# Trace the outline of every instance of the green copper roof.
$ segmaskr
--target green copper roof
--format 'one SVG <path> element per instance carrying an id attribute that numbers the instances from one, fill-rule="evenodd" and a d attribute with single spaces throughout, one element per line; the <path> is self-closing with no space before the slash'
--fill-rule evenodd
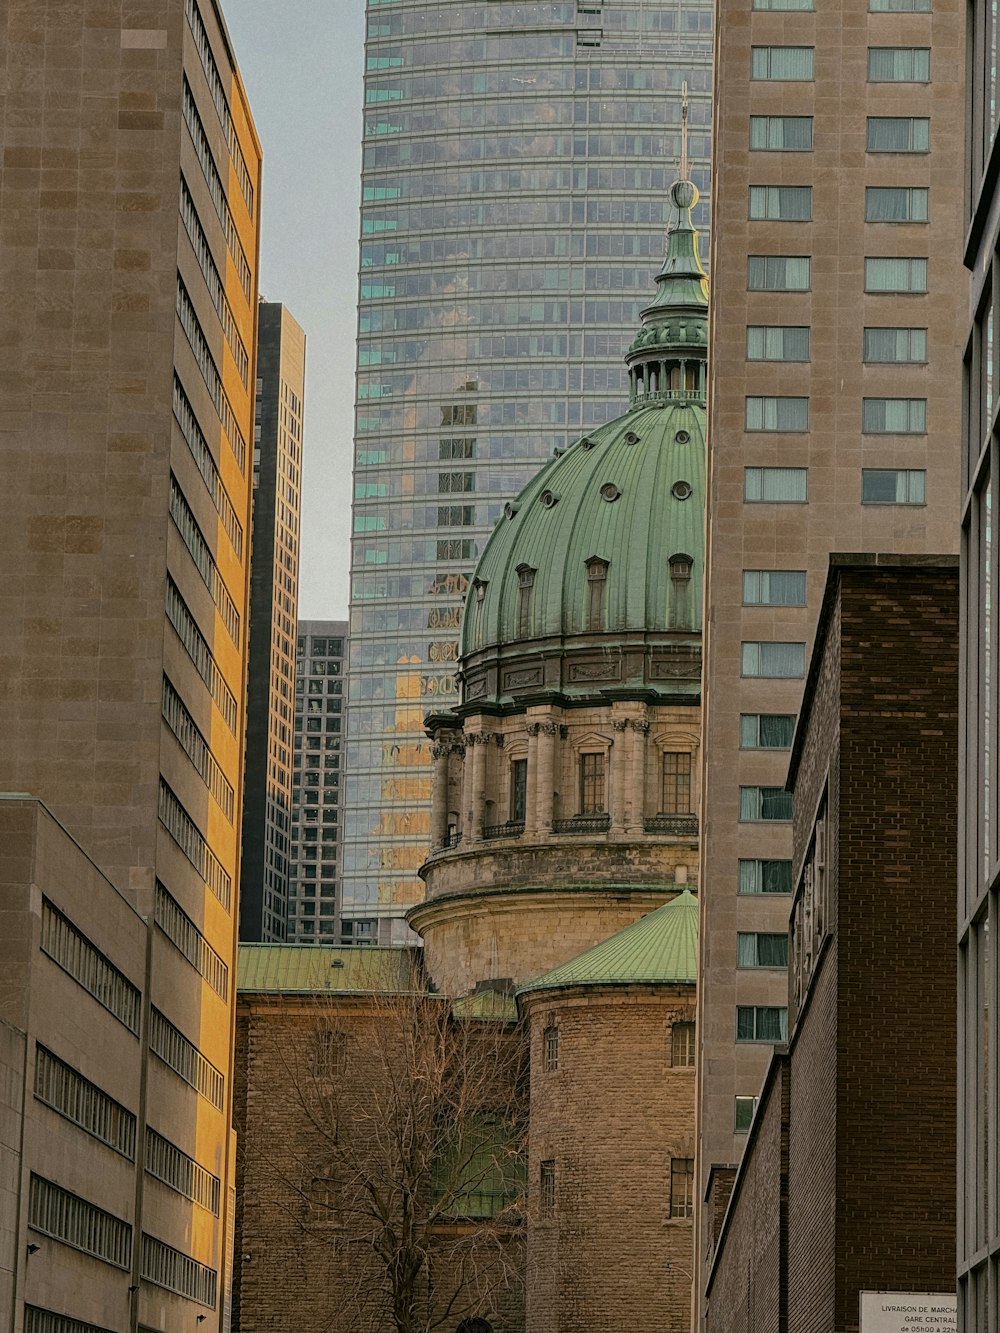
<path id="1" fill-rule="evenodd" d="M 423 989 L 419 949 L 360 946 L 330 947 L 321 945 L 241 944 L 238 949 L 237 991 L 257 993 L 359 993 L 409 991 Z"/>
<path id="2" fill-rule="evenodd" d="M 690 400 L 673 400 L 639 407 L 593 432 L 546 465 L 509 506 L 488 540 L 470 588 L 463 620 L 462 656 L 493 645 L 554 635 L 593 632 L 588 615 L 589 561 L 607 562 L 600 630 L 611 633 L 678 629 L 700 633 L 705 471 L 705 410 Z M 671 557 L 685 554 L 692 563 L 689 580 L 679 582 L 671 576 Z M 523 570 L 532 571 L 526 623 L 521 614 Z"/>
<path id="3" fill-rule="evenodd" d="M 697 971 L 697 901 L 690 891 L 684 890 L 679 896 L 573 959 L 536 979 L 518 986 L 517 995 L 539 990 L 591 985 L 695 983 Z"/>

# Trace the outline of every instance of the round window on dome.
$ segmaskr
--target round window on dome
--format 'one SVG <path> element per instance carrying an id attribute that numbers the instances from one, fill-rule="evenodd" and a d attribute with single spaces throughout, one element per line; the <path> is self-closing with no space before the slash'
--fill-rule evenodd
<path id="1" fill-rule="evenodd" d="M 597 442 L 587 436 L 580 440 L 580 445 L 583 449 L 588 450 L 594 448 Z"/>
<path id="2" fill-rule="evenodd" d="M 518 511 L 518 506 L 512 502 L 508 501 L 504 507 L 504 514 L 508 520 L 512 520 L 516 515 Z"/>
<path id="3" fill-rule="evenodd" d="M 600 494 L 603 499 L 608 502 L 615 502 L 621 495 L 621 490 L 613 483 L 609 482 L 604 484 L 600 490 Z"/>
<path id="4" fill-rule="evenodd" d="M 540 499 L 542 505 L 547 508 L 553 508 L 558 502 L 559 498 L 559 494 L 547 489 L 541 494 Z"/>
<path id="5" fill-rule="evenodd" d="M 682 429 L 677 431 L 674 438 L 676 443 L 685 444 L 690 441 L 690 433 L 687 431 Z"/>
<path id="6" fill-rule="evenodd" d="M 686 500 L 690 498 L 693 492 L 693 488 L 689 482 L 681 480 L 674 483 L 671 488 L 671 492 L 674 497 L 679 500 Z"/>
<path id="7" fill-rule="evenodd" d="M 624 437 L 625 444 L 633 445 L 639 442 L 639 437 L 634 431 L 628 431 Z"/>

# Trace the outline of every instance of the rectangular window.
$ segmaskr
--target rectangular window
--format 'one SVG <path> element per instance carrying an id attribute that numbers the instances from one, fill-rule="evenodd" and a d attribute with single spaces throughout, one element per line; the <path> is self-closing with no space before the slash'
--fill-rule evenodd
<path id="1" fill-rule="evenodd" d="M 475 491 L 475 473 L 467 472 L 438 473 L 438 493 L 466 493 Z"/>
<path id="2" fill-rule="evenodd" d="M 807 81 L 814 79 L 813 62 L 814 49 L 810 47 L 788 46 L 752 46 L 751 78 L 755 80 L 784 80 Z"/>
<path id="3" fill-rule="evenodd" d="M 810 11 L 815 8 L 814 0 L 753 0 L 752 9 L 757 10 L 805 10 Z"/>
<path id="4" fill-rule="evenodd" d="M 862 504 L 924 505 L 926 471 L 910 469 L 862 469 Z"/>
<path id="5" fill-rule="evenodd" d="M 739 822 L 784 822 L 792 819 L 792 795 L 782 787 L 750 786 L 739 786 Z"/>
<path id="6" fill-rule="evenodd" d="M 231 900 L 231 878 L 211 849 L 203 836 L 172 790 L 161 777 L 158 814 L 161 823 L 228 912 Z"/>
<path id="7" fill-rule="evenodd" d="M 132 1229 L 127 1223 L 84 1199 L 32 1173 L 29 1191 L 28 1224 L 31 1229 L 40 1232 L 116 1267 L 127 1270 L 130 1264 Z"/>
<path id="8" fill-rule="evenodd" d="M 208 743 L 168 678 L 163 676 L 161 714 L 222 810 L 228 821 L 232 824 L 234 815 L 234 790 L 226 778 Z"/>
<path id="9" fill-rule="evenodd" d="M 691 1022 L 674 1022 L 671 1027 L 671 1066 L 675 1068 L 683 1068 L 694 1067 L 696 1059 L 695 1032 L 695 1024 Z"/>
<path id="10" fill-rule="evenodd" d="M 758 1101 L 758 1097 L 746 1096 L 736 1096 L 735 1104 L 734 1133 L 743 1134 L 748 1132 L 751 1126 Z"/>
<path id="11" fill-rule="evenodd" d="M 744 472 L 744 500 L 748 502 L 805 503 L 808 498 L 808 468 L 760 467 L 747 467 Z"/>
<path id="12" fill-rule="evenodd" d="M 748 361 L 783 361 L 808 362 L 810 358 L 810 330 L 808 326 L 748 326 L 746 332 L 746 356 Z"/>
<path id="13" fill-rule="evenodd" d="M 771 220 L 806 221 L 812 219 L 812 190 L 810 186 L 762 186 L 750 185 L 749 190 L 749 210 L 748 215 L 750 220 Z"/>
<path id="14" fill-rule="evenodd" d="M 24 1309 L 25 1314 L 24 1333 L 110 1333 L 109 1329 L 62 1314 L 25 1304 Z"/>
<path id="15" fill-rule="evenodd" d="M 867 117 L 867 152 L 890 152 L 895 153 L 912 152 L 923 153 L 929 150 L 929 117 Z"/>
<path id="16" fill-rule="evenodd" d="M 925 257 L 902 258 L 884 257 L 865 257 L 865 292 L 878 294 L 885 293 L 927 293 L 928 261 Z"/>
<path id="17" fill-rule="evenodd" d="M 437 526 L 470 526 L 475 524 L 475 506 L 443 506 L 437 508 Z"/>
<path id="18" fill-rule="evenodd" d="M 439 439 L 439 459 L 444 460 L 474 458 L 476 453 L 476 438 L 456 438 L 454 439 Z"/>
<path id="19" fill-rule="evenodd" d="M 894 223 L 909 222 L 927 222 L 929 191 L 926 187 L 866 187 L 865 198 L 865 221 L 870 222 Z"/>
<path id="20" fill-rule="evenodd" d="M 788 937 L 786 933 L 737 932 L 737 967 L 742 968 L 786 968 L 788 961 Z"/>
<path id="21" fill-rule="evenodd" d="M 580 756 L 580 815 L 601 814 L 605 812 L 605 755 L 601 753 L 585 753 Z"/>
<path id="22" fill-rule="evenodd" d="M 555 1025 L 550 1025 L 545 1028 L 543 1036 L 543 1072 L 556 1072 L 559 1067 L 559 1028 Z"/>
<path id="23" fill-rule="evenodd" d="M 680 752 L 665 752 L 663 756 L 662 797 L 661 814 L 691 814 L 691 777 L 692 757 L 690 753 Z"/>
<path id="24" fill-rule="evenodd" d="M 808 419 L 809 399 L 804 397 L 749 396 L 745 400 L 745 430 L 750 431 L 767 431 L 799 433 L 808 431 Z"/>
<path id="25" fill-rule="evenodd" d="M 927 359 L 927 328 L 868 327 L 864 329 L 864 361 L 868 364 L 895 363 L 925 363 Z"/>
<path id="26" fill-rule="evenodd" d="M 869 47 L 868 52 L 868 81 L 873 82 L 928 82 L 930 78 L 930 48 Z"/>
<path id="27" fill-rule="evenodd" d="M 554 1213 L 556 1206 L 556 1165 L 554 1159 L 540 1162 L 540 1203 L 542 1215 L 550 1215 Z"/>
<path id="28" fill-rule="evenodd" d="M 748 290 L 771 291 L 807 291 L 810 285 L 810 258 L 805 256 L 749 255 L 748 260 Z"/>
<path id="29" fill-rule="evenodd" d="M 740 858 L 738 865 L 738 893 L 742 895 L 776 893 L 787 894 L 792 892 L 792 868 L 790 860 L 773 860 L 749 858 Z"/>
<path id="30" fill-rule="evenodd" d="M 235 697 L 230 690 L 206 640 L 199 629 L 196 621 L 174 581 L 168 576 L 166 581 L 165 608 L 167 617 L 181 641 L 193 664 L 210 691 L 230 731 L 235 737 L 237 730 L 237 705 Z"/>
<path id="31" fill-rule="evenodd" d="M 186 1082 L 198 1091 L 219 1110 L 223 1110 L 224 1080 L 222 1073 L 156 1008 L 151 1009 L 150 1048 L 160 1059 Z"/>
<path id="32" fill-rule="evenodd" d="M 219 1216 L 220 1182 L 218 1178 L 153 1129 L 147 1126 L 144 1165 L 147 1172 L 178 1193 L 202 1206 L 215 1215 Z"/>
<path id="33" fill-rule="evenodd" d="M 932 0 L 869 0 L 869 12 L 932 12 Z"/>
<path id="34" fill-rule="evenodd" d="M 141 1277 L 153 1284 L 185 1296 L 211 1308 L 216 1305 L 217 1275 L 215 1271 L 150 1235 L 142 1234 Z"/>
<path id="35" fill-rule="evenodd" d="M 736 1037 L 737 1042 L 784 1042 L 787 1037 L 787 1008 L 783 1006 L 737 1006 Z"/>
<path id="36" fill-rule="evenodd" d="M 129 1159 L 134 1160 L 136 1125 L 136 1117 L 111 1097 L 41 1045 L 36 1045 L 34 1092 L 35 1097 L 95 1138 Z"/>
<path id="37" fill-rule="evenodd" d="M 868 434 L 926 434 L 926 399 L 863 398 L 863 433 Z"/>
<path id="38" fill-rule="evenodd" d="M 806 571 L 743 570 L 743 605 L 806 605 Z"/>
<path id="39" fill-rule="evenodd" d="M 740 714 L 740 749 L 765 749 L 786 750 L 791 747 L 796 719 L 794 714 L 754 714 Z"/>
<path id="40" fill-rule="evenodd" d="M 138 988 L 121 972 L 61 913 L 47 899 L 43 899 L 40 948 L 133 1034 L 138 1034 L 141 995 Z"/>
<path id="41" fill-rule="evenodd" d="M 805 644 L 796 642 L 744 641 L 741 646 L 741 675 L 750 678 L 797 678 L 803 676 Z"/>
<path id="42" fill-rule="evenodd" d="M 511 764 L 511 794 L 510 817 L 513 822 L 524 824 L 526 814 L 527 780 L 527 758 L 513 760 Z"/>
<path id="43" fill-rule="evenodd" d="M 694 1159 L 672 1158 L 670 1164 L 670 1218 L 690 1218 L 693 1214 L 694 1174 Z"/>
<path id="44" fill-rule="evenodd" d="M 813 116 L 771 116 L 755 115 L 750 117 L 750 149 L 758 151 L 811 151 L 813 147 Z"/>

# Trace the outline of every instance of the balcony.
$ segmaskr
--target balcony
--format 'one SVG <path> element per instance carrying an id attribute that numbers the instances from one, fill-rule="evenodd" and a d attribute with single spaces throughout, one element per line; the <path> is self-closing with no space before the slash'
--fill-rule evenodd
<path id="1" fill-rule="evenodd" d="M 692 813 L 684 814 L 666 814 L 660 813 L 644 820 L 644 829 L 646 833 L 680 836 L 698 836 L 698 816 Z"/>
<path id="2" fill-rule="evenodd" d="M 552 831 L 556 834 L 594 834 L 607 832 L 610 827 L 610 817 L 608 813 L 594 815 L 578 816 L 568 819 L 553 820 Z"/>
<path id="3" fill-rule="evenodd" d="M 511 820 L 501 824 L 487 825 L 483 826 L 483 839 L 489 839 L 515 837 L 522 835 L 525 827 L 524 821 Z"/>

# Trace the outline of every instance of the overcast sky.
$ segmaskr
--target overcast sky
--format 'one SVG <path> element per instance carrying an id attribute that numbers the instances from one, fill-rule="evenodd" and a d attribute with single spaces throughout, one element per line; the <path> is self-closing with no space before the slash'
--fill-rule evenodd
<path id="1" fill-rule="evenodd" d="M 266 299 L 283 303 L 306 331 L 307 341 L 303 486 L 303 530 L 300 617 L 346 619 L 348 590 L 363 68 L 364 0 L 224 0 L 224 10 L 264 151 L 260 291 Z"/>

